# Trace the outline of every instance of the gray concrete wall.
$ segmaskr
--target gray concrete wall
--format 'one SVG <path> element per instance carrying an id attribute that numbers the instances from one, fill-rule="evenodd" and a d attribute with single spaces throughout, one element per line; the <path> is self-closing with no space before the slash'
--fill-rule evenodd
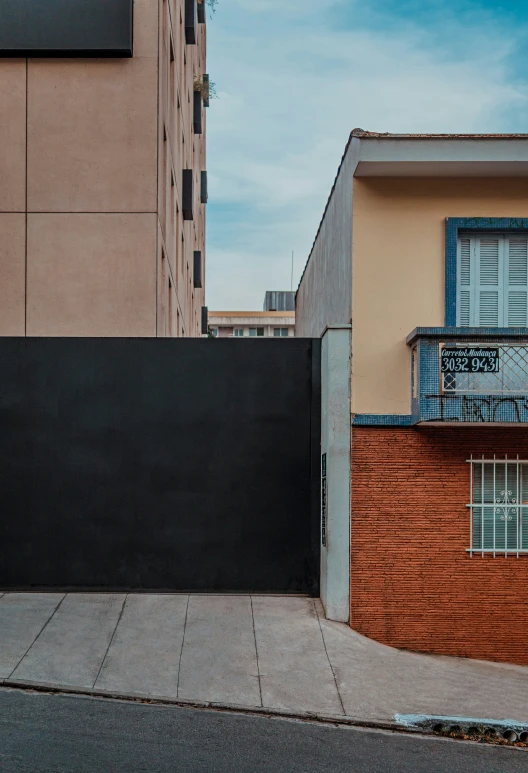
<path id="1" fill-rule="evenodd" d="M 351 459 L 350 395 L 351 377 L 350 365 L 351 351 L 351 325 L 326 329 L 322 339 L 321 386 L 321 416 L 322 420 L 321 451 L 327 462 L 322 473 L 322 509 L 321 522 L 321 598 L 327 619 L 347 623 L 350 617 L 350 477 Z"/>
<path id="2" fill-rule="evenodd" d="M 297 293 L 296 304 L 296 335 L 302 337 L 320 337 L 327 326 L 337 324 L 349 324 L 351 320 L 352 274 L 352 197 L 353 177 L 357 164 L 359 148 L 359 140 L 353 139 L 346 151 L 333 188 Z"/>

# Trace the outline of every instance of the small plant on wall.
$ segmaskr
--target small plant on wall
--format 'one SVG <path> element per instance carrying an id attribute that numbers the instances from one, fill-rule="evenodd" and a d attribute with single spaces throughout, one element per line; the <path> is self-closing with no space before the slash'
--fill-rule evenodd
<path id="1" fill-rule="evenodd" d="M 218 99 L 216 88 L 216 84 L 210 80 L 208 75 L 195 75 L 193 83 L 193 91 L 201 93 L 203 101 L 205 106 L 209 106 L 210 99 Z"/>
<path id="2" fill-rule="evenodd" d="M 198 4 L 201 5 L 207 6 L 209 8 L 211 15 L 215 13 L 218 0 L 198 0 Z"/>

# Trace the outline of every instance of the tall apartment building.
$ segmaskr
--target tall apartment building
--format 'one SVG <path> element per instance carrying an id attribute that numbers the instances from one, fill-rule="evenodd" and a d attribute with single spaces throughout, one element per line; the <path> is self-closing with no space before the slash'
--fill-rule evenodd
<path id="1" fill-rule="evenodd" d="M 34 0 L 1 0 L 0 21 L 0 336 L 196 336 L 202 333 L 205 269 L 205 205 L 207 198 L 204 107 L 208 104 L 208 77 L 206 73 L 206 14 L 203 0 L 89 0 L 50 0 L 44 5 Z"/>

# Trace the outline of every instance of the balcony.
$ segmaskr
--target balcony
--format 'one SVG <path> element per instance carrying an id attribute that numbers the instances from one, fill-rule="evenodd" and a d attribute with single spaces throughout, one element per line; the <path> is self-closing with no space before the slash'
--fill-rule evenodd
<path id="1" fill-rule="evenodd" d="M 407 343 L 411 348 L 411 379 L 412 399 L 411 404 L 412 424 L 484 424 L 507 425 L 528 424 L 528 328 L 417 328 L 408 336 Z"/>

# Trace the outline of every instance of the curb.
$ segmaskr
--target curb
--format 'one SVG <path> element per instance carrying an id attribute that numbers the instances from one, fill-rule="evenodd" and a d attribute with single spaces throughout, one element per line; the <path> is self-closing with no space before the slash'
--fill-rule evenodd
<path id="1" fill-rule="evenodd" d="M 61 694 L 130 702 L 143 703 L 150 705 L 168 706 L 206 710 L 223 711 L 255 716 L 284 718 L 315 722 L 323 724 L 341 725 L 382 730 L 407 734 L 434 735 L 420 728 L 409 727 L 394 721 L 386 720 L 367 719 L 346 715 L 337 715 L 314 712 L 267 707 L 252 707 L 245 705 L 160 696 L 152 697 L 139 694 L 100 689 L 76 687 L 66 685 L 18 680 L 5 679 L 0 681 L 1 688 L 52 694 Z"/>

